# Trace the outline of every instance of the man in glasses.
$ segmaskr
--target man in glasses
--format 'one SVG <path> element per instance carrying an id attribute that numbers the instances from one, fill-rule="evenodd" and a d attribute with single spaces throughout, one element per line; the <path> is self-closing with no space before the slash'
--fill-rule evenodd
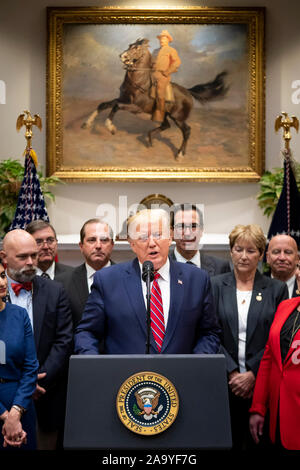
<path id="1" fill-rule="evenodd" d="M 142 275 L 146 262 L 152 261 L 154 271 L 151 289 L 151 329 L 150 354 L 190 354 L 194 353 L 205 354 L 216 354 L 219 349 L 219 329 L 216 318 L 211 291 L 210 281 L 207 273 L 192 266 L 180 264 L 169 259 L 168 255 L 171 242 L 170 223 L 168 213 L 161 209 L 150 210 L 146 209 L 138 212 L 128 220 L 128 237 L 131 248 L 136 256 L 134 260 L 99 270 L 95 273 L 93 285 L 85 307 L 82 319 L 77 327 L 75 335 L 75 354 L 99 354 L 101 341 L 104 341 L 104 354 L 144 354 L 146 350 L 147 328 L 146 298 L 147 290 Z"/>
<path id="2" fill-rule="evenodd" d="M 170 254 L 171 258 L 177 261 L 192 264 L 207 271 L 211 277 L 213 276 L 230 271 L 230 265 L 228 261 L 212 256 L 204 254 L 199 248 L 199 243 L 203 233 L 203 215 L 201 210 L 194 204 L 180 204 L 173 206 L 171 213 L 171 222 L 173 230 L 173 237 L 177 247 Z"/>
<path id="3" fill-rule="evenodd" d="M 54 280 L 59 275 L 66 272 L 71 272 L 73 268 L 71 267 L 55 261 L 57 256 L 57 239 L 56 232 L 51 224 L 42 220 L 36 220 L 28 224 L 25 230 L 33 236 L 37 244 L 38 248 L 37 275 Z"/>

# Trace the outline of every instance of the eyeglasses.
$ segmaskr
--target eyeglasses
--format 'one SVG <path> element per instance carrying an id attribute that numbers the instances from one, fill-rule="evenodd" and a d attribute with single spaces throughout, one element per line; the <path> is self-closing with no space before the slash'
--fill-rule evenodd
<path id="1" fill-rule="evenodd" d="M 144 242 L 148 241 L 150 238 L 151 237 L 155 240 L 159 240 L 165 237 L 164 236 L 162 233 L 158 232 L 153 232 L 155 233 L 147 234 L 139 234 L 137 238 L 139 241 Z"/>
<path id="2" fill-rule="evenodd" d="M 36 239 L 36 242 L 38 246 L 42 246 L 45 243 L 49 246 L 55 245 L 54 244 L 57 240 L 53 237 L 49 237 L 46 239 Z"/>
<path id="3" fill-rule="evenodd" d="M 200 224 L 198 223 L 184 224 L 186 223 L 178 223 L 173 227 L 178 231 L 184 231 L 188 229 L 191 229 L 189 230 L 194 231 L 200 228 Z"/>

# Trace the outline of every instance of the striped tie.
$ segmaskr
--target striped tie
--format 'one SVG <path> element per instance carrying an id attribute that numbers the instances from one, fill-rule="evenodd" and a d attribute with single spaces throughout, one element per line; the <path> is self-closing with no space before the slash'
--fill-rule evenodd
<path id="1" fill-rule="evenodd" d="M 47 279 L 51 279 L 49 274 L 45 272 L 44 271 L 41 275 L 41 277 Z"/>
<path id="2" fill-rule="evenodd" d="M 161 352 L 161 350 L 165 333 L 164 317 L 161 290 L 158 283 L 158 279 L 160 276 L 160 274 L 156 272 L 154 275 L 154 280 L 152 284 L 150 306 L 151 304 L 151 327 L 152 331 L 157 347 L 158 351 Z"/>

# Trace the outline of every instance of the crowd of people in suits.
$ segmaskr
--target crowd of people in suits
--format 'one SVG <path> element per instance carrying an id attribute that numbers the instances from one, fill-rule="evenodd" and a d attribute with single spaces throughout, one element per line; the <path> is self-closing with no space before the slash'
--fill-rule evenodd
<path id="1" fill-rule="evenodd" d="M 300 345 L 300 281 L 298 248 L 294 238 L 284 234 L 273 237 L 268 244 L 261 228 L 254 224 L 235 226 L 229 235 L 230 261 L 205 254 L 199 247 L 204 228 L 202 213 L 196 205 L 183 204 L 173 207 L 171 217 L 162 209 L 142 210 L 131 216 L 127 222 L 129 244 L 136 257 L 132 262 L 114 263 L 111 258 L 114 246 L 114 235 L 109 225 L 97 218 L 87 220 L 81 229 L 79 246 L 84 262 L 78 267 L 70 267 L 57 261 L 57 235 L 51 224 L 41 220 L 32 221 L 24 230 L 12 230 L 4 237 L 0 257 L 0 351 L 5 350 L 5 361 L 0 353 L 0 445 L 2 449 L 13 448 L 51 450 L 62 448 L 67 392 L 68 362 L 71 354 L 144 354 L 147 331 L 146 319 L 147 297 L 142 272 L 145 261 L 151 261 L 155 272 L 151 292 L 158 302 L 152 304 L 150 354 L 224 354 L 226 361 L 233 447 L 237 450 L 273 445 L 285 449 L 300 450 L 300 377 L 298 372 Z M 265 254 L 269 272 L 262 275 L 262 261 Z"/>

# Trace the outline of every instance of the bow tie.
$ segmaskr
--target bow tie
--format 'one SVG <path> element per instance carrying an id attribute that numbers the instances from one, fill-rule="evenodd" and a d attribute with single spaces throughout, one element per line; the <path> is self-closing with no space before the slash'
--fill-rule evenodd
<path id="1" fill-rule="evenodd" d="M 18 296 L 19 296 L 21 290 L 24 289 L 28 291 L 31 291 L 32 289 L 32 282 L 26 282 L 22 283 L 12 283 L 11 286 L 17 297 Z"/>

